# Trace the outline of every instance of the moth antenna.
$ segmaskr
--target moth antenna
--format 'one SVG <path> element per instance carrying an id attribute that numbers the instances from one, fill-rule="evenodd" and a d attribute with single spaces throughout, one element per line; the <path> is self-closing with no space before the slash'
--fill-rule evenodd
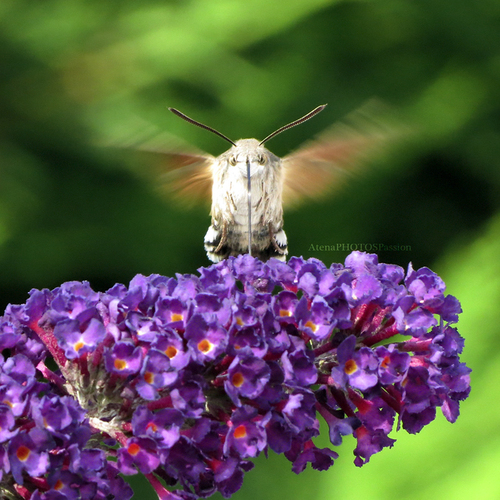
<path id="1" fill-rule="evenodd" d="M 215 129 L 199 122 L 189 117 L 178 110 L 174 108 L 170 107 L 167 109 L 179 117 L 192 124 L 209 131 L 217 135 L 233 145 L 233 146 L 237 146 L 233 141 L 223 134 Z"/>
<path id="2" fill-rule="evenodd" d="M 247 190 L 248 212 L 248 252 L 251 257 L 252 253 L 251 248 L 252 240 L 252 233 L 251 212 L 252 208 L 251 201 L 251 185 L 250 166 L 250 162 L 248 156 L 246 161 L 247 167 Z"/>
<path id="3" fill-rule="evenodd" d="M 311 118 L 323 110 L 328 104 L 324 104 L 317 107 L 304 116 L 288 124 L 283 126 L 277 130 L 270 134 L 264 139 L 260 143 L 259 145 L 262 145 L 282 132 L 303 123 Z"/>

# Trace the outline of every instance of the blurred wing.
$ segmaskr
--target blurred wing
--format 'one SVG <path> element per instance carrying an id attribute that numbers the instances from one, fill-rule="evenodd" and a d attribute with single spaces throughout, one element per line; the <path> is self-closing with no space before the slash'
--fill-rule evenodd
<path id="1" fill-rule="evenodd" d="M 104 145 L 109 146 L 126 152 L 126 163 L 132 164 L 135 172 L 145 177 L 158 188 L 162 195 L 191 205 L 197 203 L 210 201 L 212 192 L 212 170 L 215 158 L 180 142 L 176 137 L 164 132 L 159 133 L 157 128 L 139 121 L 134 128 L 141 131 L 129 131 L 125 138 L 104 141 Z"/>
<path id="2" fill-rule="evenodd" d="M 388 142 L 400 134 L 401 127 L 397 127 L 394 123 L 394 118 L 389 117 L 388 111 L 381 103 L 370 102 L 357 111 L 348 116 L 345 121 L 334 125 L 321 134 L 317 139 L 306 143 L 296 151 L 283 158 L 283 203 L 289 207 L 295 205 L 302 201 L 307 197 L 316 198 L 336 188 L 369 159 L 379 153 Z"/>
<path id="3" fill-rule="evenodd" d="M 158 151 L 146 150 L 142 148 L 137 152 L 143 156 L 148 156 L 148 164 L 154 164 L 154 170 L 159 173 L 158 179 L 159 183 L 158 187 L 161 193 L 170 198 L 174 197 L 179 201 L 191 204 L 210 201 L 212 194 L 212 170 L 215 160 L 211 155 L 180 152 Z"/>

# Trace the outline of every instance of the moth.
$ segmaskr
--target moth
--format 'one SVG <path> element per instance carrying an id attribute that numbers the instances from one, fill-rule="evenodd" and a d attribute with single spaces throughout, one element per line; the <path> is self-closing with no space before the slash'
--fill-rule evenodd
<path id="1" fill-rule="evenodd" d="M 211 224 L 204 238 L 204 245 L 209 259 L 216 263 L 228 257 L 246 253 L 265 261 L 273 257 L 284 261 L 288 252 L 288 242 L 283 227 L 283 206 L 293 205 L 307 197 L 316 198 L 330 188 L 338 185 L 345 174 L 354 170 L 368 154 L 385 141 L 389 129 L 381 120 L 374 118 L 380 111 L 374 111 L 374 104 L 366 105 L 355 113 L 346 121 L 328 129 L 316 139 L 306 143 L 282 159 L 265 147 L 266 143 L 279 134 L 308 120 L 325 109 L 326 104 L 317 107 L 302 117 L 277 129 L 262 140 L 252 139 L 241 139 L 235 142 L 217 130 L 193 119 L 174 108 L 168 108 L 172 113 L 192 124 L 214 133 L 231 144 L 231 148 L 217 157 L 204 153 L 154 151 L 162 155 L 164 166 L 170 171 L 166 183 L 176 192 L 191 199 L 211 198 Z"/>

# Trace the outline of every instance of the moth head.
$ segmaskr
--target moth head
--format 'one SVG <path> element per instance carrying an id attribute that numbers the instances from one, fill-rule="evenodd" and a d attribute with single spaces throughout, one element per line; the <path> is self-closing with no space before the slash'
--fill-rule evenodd
<path id="1" fill-rule="evenodd" d="M 236 143 L 224 156 L 230 168 L 240 173 L 242 177 L 247 177 L 249 171 L 251 176 L 262 173 L 272 159 L 277 158 L 255 139 L 239 139 Z"/>
<path id="2" fill-rule="evenodd" d="M 250 159 L 251 163 L 257 163 L 260 165 L 265 165 L 268 161 L 268 156 L 264 153 L 262 153 Z M 239 158 L 241 157 L 235 154 L 232 154 L 229 158 L 229 162 L 231 166 L 236 166 L 239 161 L 247 161 Z"/>

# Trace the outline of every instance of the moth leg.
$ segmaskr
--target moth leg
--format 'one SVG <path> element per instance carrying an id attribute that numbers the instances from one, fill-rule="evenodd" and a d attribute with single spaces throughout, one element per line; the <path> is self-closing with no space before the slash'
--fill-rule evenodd
<path id="1" fill-rule="evenodd" d="M 224 222 L 222 225 L 222 233 L 220 241 L 218 245 L 213 252 L 215 254 L 219 252 L 227 241 L 227 224 Z"/>
<path id="2" fill-rule="evenodd" d="M 271 241 L 272 243 L 274 248 L 278 254 L 282 255 L 286 254 L 286 251 L 283 249 L 279 247 L 274 236 L 271 237 Z"/>
<path id="3" fill-rule="evenodd" d="M 283 230 L 281 230 L 277 233 L 272 232 L 271 224 L 269 224 L 269 233 L 271 241 L 272 244 L 274 248 L 279 255 L 286 255 L 287 253 L 287 241 L 286 236 Z M 281 247 L 277 241 L 276 236 L 276 235 L 280 234 L 280 239 L 284 240 Z"/>

